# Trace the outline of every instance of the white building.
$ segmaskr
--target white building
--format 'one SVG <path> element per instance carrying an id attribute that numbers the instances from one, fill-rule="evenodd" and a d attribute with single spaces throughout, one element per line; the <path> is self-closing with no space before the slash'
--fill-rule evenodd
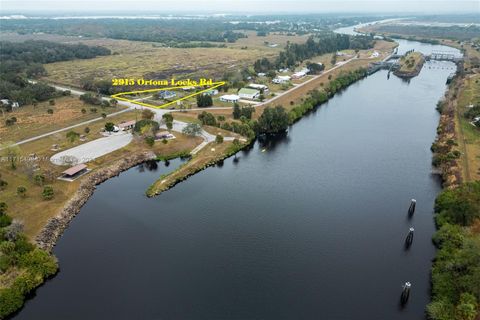
<path id="1" fill-rule="evenodd" d="M 276 78 L 272 80 L 273 83 L 280 84 L 286 83 L 290 81 L 291 79 L 291 77 L 289 76 L 277 76 Z"/>
<path id="2" fill-rule="evenodd" d="M 253 100 L 258 99 L 260 95 L 260 91 L 255 89 L 247 88 L 243 88 L 239 90 L 238 95 L 240 98 L 245 99 Z"/>
<path id="3" fill-rule="evenodd" d="M 293 74 L 292 75 L 292 79 L 299 79 L 304 77 L 311 71 L 307 68 L 303 68 L 302 70 L 298 71 Z"/>
<path id="4" fill-rule="evenodd" d="M 292 74 L 292 79 L 298 79 L 302 78 L 306 76 L 306 72 L 302 71 L 297 71 L 299 72 L 294 72 L 296 73 Z"/>
<path id="5" fill-rule="evenodd" d="M 266 75 L 266 73 L 257 73 L 257 76 L 260 77 L 265 77 Z"/>
<path id="6" fill-rule="evenodd" d="M 263 92 L 267 92 L 269 89 L 267 85 L 251 83 L 246 87 L 250 88 L 255 89 L 262 91 L 263 89 Z"/>
<path id="7" fill-rule="evenodd" d="M 239 101 L 240 97 L 237 95 L 224 95 L 220 97 L 220 101 L 226 102 L 230 102 L 234 103 Z"/>

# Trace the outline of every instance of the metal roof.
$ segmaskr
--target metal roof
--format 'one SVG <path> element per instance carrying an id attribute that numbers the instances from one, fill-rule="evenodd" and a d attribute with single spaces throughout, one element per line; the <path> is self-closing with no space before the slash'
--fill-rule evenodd
<path id="1" fill-rule="evenodd" d="M 79 172 L 87 168 L 88 167 L 84 164 L 79 164 L 77 165 L 72 167 L 62 172 L 63 174 L 71 176 L 74 175 Z"/>

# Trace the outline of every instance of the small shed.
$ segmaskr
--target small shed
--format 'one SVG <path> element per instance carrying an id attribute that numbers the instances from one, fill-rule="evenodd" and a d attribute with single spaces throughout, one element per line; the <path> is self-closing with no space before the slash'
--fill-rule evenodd
<path id="1" fill-rule="evenodd" d="M 59 179 L 68 181 L 72 181 L 85 174 L 88 172 L 88 167 L 84 164 L 79 164 L 74 166 L 73 166 L 66 170 L 62 172 L 62 176 L 59 177 Z"/>

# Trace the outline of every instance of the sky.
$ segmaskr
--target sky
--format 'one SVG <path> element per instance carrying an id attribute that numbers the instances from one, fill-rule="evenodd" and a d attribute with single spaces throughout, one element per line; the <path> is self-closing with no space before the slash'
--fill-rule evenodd
<path id="1" fill-rule="evenodd" d="M 257 13 L 261 14 L 270 13 L 326 13 L 330 12 L 375 13 L 464 13 L 480 13 L 480 0 L 468 1 L 444 0 L 389 0 L 375 1 L 353 0 L 340 1 L 324 0 L 182 0 L 178 1 L 166 0 L 27 0 L 0 0 L 0 15 L 11 14 L 27 14 L 38 13 L 63 14 L 82 14 L 87 13 L 93 15 L 111 13 L 128 13 L 132 15 L 139 14 L 188 13 Z"/>

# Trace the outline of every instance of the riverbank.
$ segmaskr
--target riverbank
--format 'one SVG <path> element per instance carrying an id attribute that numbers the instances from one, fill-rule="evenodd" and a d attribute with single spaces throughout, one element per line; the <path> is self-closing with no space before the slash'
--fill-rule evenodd
<path id="1" fill-rule="evenodd" d="M 156 158 L 156 154 L 150 151 L 131 155 L 124 158 L 107 167 L 99 169 L 89 175 L 81 183 L 76 193 L 71 198 L 62 210 L 56 216 L 49 220 L 46 225 L 35 240 L 38 246 L 44 250 L 51 251 L 57 240 L 68 226 L 69 222 L 75 217 L 83 206 L 93 194 L 97 185 L 113 177 L 117 176 L 122 172 L 129 169 L 134 166 Z"/>
<path id="2" fill-rule="evenodd" d="M 431 241 L 434 228 L 431 212 L 434 198 L 439 188 L 438 179 L 431 176 L 429 145 L 433 140 L 438 118 L 433 107 L 443 93 L 445 80 L 451 70 L 426 69 L 409 84 L 395 77 L 387 78 L 387 72 L 383 70 L 355 83 L 288 129 L 288 134 L 259 138 L 253 146 L 218 165 L 205 170 L 154 199 L 147 199 L 143 193 L 164 168 L 160 163 L 158 171 L 132 169 L 100 186 L 58 242 L 54 250 L 61 263 L 62 273 L 41 287 L 16 319 L 66 317 L 74 309 L 76 318 L 103 318 L 139 317 L 149 319 L 161 316 L 176 319 L 228 317 L 233 314 L 243 318 L 295 318 L 299 313 L 312 318 L 321 314 L 328 318 L 368 319 L 373 309 L 380 318 L 396 320 L 421 318 L 429 298 L 429 273 L 434 251 Z M 397 308 L 400 287 L 407 280 L 413 283 L 414 295 L 405 309 Z M 404 234 L 412 224 L 417 231 L 412 249 L 406 252 L 403 247 Z M 411 221 L 406 218 L 405 206 L 413 195 L 420 205 Z M 120 300 L 129 302 L 104 311 L 104 303 Z M 373 287 L 368 282 L 373 277 L 386 280 Z M 195 308 L 181 308 L 185 301 L 195 301 Z M 341 295 L 332 295 L 326 288 L 338 288 Z M 351 296 L 357 297 L 346 306 L 344 300 Z M 312 301 L 298 300 L 297 296 L 310 297 Z M 144 292 L 142 299 L 136 299 L 138 292 Z M 433 89 L 425 93 L 425 85 Z M 129 290 L 121 290 L 127 282 Z"/>
<path id="3" fill-rule="evenodd" d="M 10 168 L 10 163 L 0 162 L 0 181 L 7 181 L 8 185 L 2 185 L 0 207 L 0 233 L 13 235 L 1 240 L 3 248 L 10 248 L 8 254 L 3 251 L 0 255 L 0 318 L 5 317 L 22 307 L 25 298 L 47 279 L 56 273 L 58 266 L 56 259 L 52 254 L 52 250 L 60 236 L 95 191 L 97 185 L 139 164 L 151 159 L 166 158 L 187 153 L 202 141 L 200 137 L 190 138 L 176 132 L 176 139 L 170 141 L 166 144 L 158 142 L 151 148 L 141 141 L 134 141 L 127 146 L 108 155 L 97 159 L 89 163 L 90 173 L 72 182 L 67 182 L 55 179 L 63 169 L 52 164 L 49 160 L 52 152 L 47 147 L 51 141 L 50 137 L 27 143 L 18 151 L 21 155 L 33 152 L 37 154 L 37 161 L 45 174 L 45 183 L 54 189 L 54 199 L 42 199 L 43 183 L 37 186 L 28 175 L 29 161 L 19 161 L 14 169 Z M 15 194 L 15 189 L 19 184 L 27 187 L 24 195 Z M 15 237 L 13 251 L 10 244 Z"/>
<path id="4" fill-rule="evenodd" d="M 480 315 L 480 272 L 478 268 L 480 260 L 480 182 L 478 178 L 480 173 L 480 150 L 478 146 L 480 139 L 480 129 L 475 127 L 470 118 L 474 116 L 468 113 L 480 100 L 478 93 L 478 80 L 480 75 L 476 69 L 471 67 L 471 52 L 466 50 L 466 69 L 460 70 L 450 84 L 443 100 L 439 102 L 438 107 L 441 117 L 437 131 L 437 139 L 432 145 L 433 158 L 432 162 L 442 175 L 444 190 L 437 197 L 435 207 L 435 219 L 437 227 L 433 240 L 438 250 L 432 266 L 432 301 L 427 308 L 429 317 L 434 320 L 451 319 L 477 319 Z"/>

